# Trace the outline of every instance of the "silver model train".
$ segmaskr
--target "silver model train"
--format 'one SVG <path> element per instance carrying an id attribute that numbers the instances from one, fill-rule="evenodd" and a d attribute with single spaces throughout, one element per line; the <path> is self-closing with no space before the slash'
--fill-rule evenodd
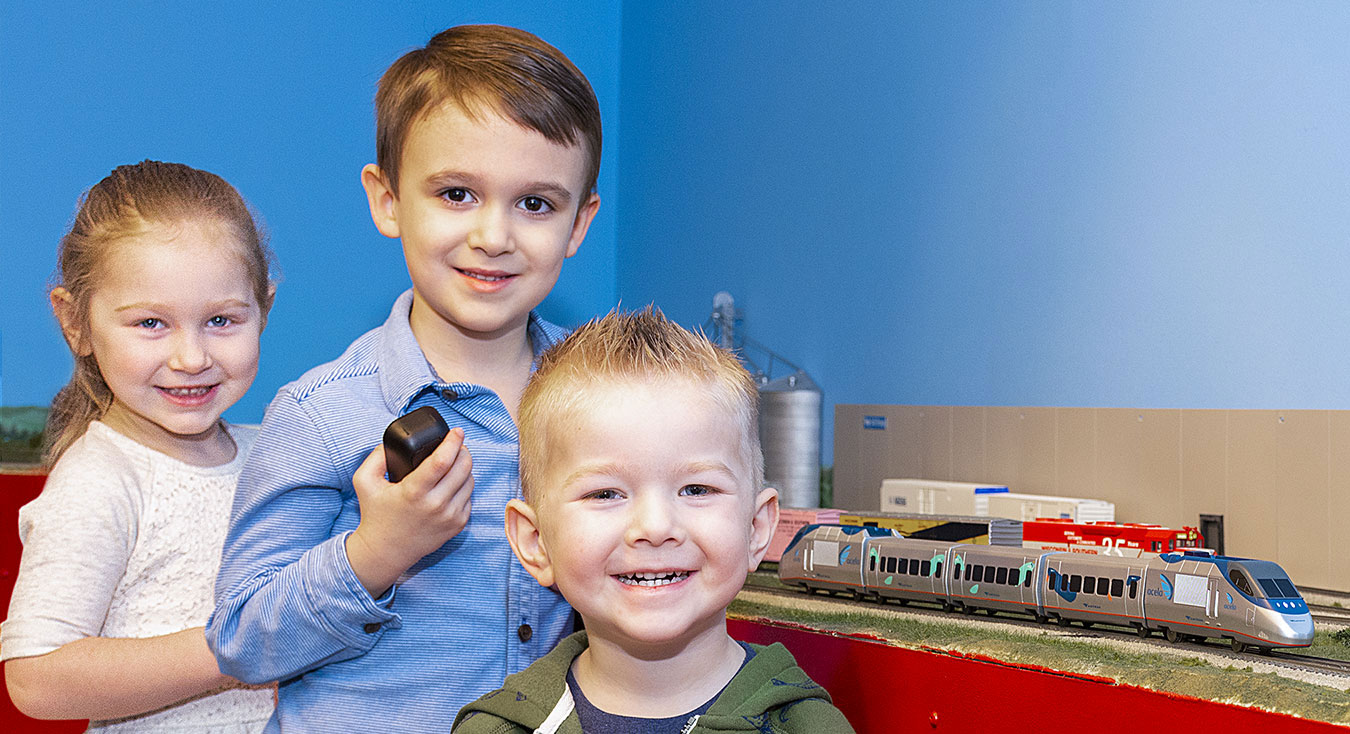
<path id="1" fill-rule="evenodd" d="M 1209 551 L 1190 551 L 1133 558 L 909 539 L 883 528 L 839 525 L 807 525 L 798 532 L 782 555 L 778 570 L 780 581 L 808 590 L 844 591 L 859 599 L 938 602 L 946 611 L 1020 611 L 1044 622 L 1123 625 L 1134 628 L 1142 638 L 1158 630 L 1171 642 L 1211 637 L 1229 639 L 1234 650 L 1309 646 L 1315 633 L 1309 608 L 1282 568 L 1273 562 L 1212 555 Z"/>

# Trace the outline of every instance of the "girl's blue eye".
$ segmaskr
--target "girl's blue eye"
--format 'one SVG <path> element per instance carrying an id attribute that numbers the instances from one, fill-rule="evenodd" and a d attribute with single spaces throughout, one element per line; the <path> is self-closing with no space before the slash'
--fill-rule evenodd
<path id="1" fill-rule="evenodd" d="M 553 211 L 553 206 L 544 198 L 536 196 L 526 196 L 519 202 L 518 206 L 530 213 L 536 214 L 547 213 Z"/>
<path id="2" fill-rule="evenodd" d="M 713 494 L 715 490 L 711 487 L 704 485 L 694 484 L 696 485 L 687 485 L 681 489 L 681 494 L 688 496 L 705 496 Z"/>
<path id="3" fill-rule="evenodd" d="M 232 322 L 229 317 L 217 315 L 208 320 L 208 325 L 215 327 L 223 327 L 228 325 Z"/>
<path id="4" fill-rule="evenodd" d="M 611 500 L 619 498 L 619 493 L 613 489 L 602 489 L 586 494 L 586 499 L 603 500 Z"/>
<path id="5" fill-rule="evenodd" d="M 153 317 L 140 320 L 136 325 L 143 328 L 151 329 L 159 327 L 162 322 L 158 319 Z"/>

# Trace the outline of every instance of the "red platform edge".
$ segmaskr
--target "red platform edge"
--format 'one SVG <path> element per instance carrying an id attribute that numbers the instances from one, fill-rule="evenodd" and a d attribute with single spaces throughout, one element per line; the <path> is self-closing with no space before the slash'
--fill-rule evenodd
<path id="1" fill-rule="evenodd" d="M 860 734 L 902 734 L 922 732 L 976 732 L 987 734 L 1038 732 L 1131 732 L 1166 729 L 1217 731 L 1232 734 L 1251 732 L 1290 734 L 1347 732 L 1347 727 L 1244 706 L 1210 701 L 1118 683 L 1113 679 L 1003 661 L 986 656 L 923 647 L 919 649 L 900 647 L 870 635 L 847 635 L 764 619 L 730 619 L 728 628 L 734 638 L 759 644 L 784 643 L 810 677 L 829 691 L 836 705 Z"/>
<path id="2" fill-rule="evenodd" d="M 1347 732 L 1345 727 L 1242 706 L 1214 702 L 1117 683 L 1112 679 L 1002 661 L 991 657 L 924 647 L 917 649 L 898 647 L 874 636 L 843 634 L 763 619 L 731 619 L 728 627 L 735 638 L 760 644 L 783 642 L 812 679 L 827 689 L 859 734 L 902 734 L 922 732 L 978 732 L 982 734 L 1037 732 L 1138 732 L 1142 727 L 1194 729 L 1197 725 L 1226 734 L 1303 734 Z M 46 476 L 38 473 L 0 473 L 0 608 L 6 612 L 22 549 L 17 532 L 17 510 L 39 494 Z M 42 722 L 24 716 L 14 708 L 6 693 L 0 696 L 0 731 L 50 734 L 84 731 L 85 722 Z"/>

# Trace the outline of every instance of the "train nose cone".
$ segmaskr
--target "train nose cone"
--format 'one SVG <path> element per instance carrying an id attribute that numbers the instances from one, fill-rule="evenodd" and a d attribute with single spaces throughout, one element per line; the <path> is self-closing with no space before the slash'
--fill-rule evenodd
<path id="1" fill-rule="evenodd" d="M 1311 614 L 1306 612 L 1299 614 L 1284 615 L 1280 618 L 1284 621 L 1286 643 L 1294 646 L 1306 646 L 1311 645 L 1314 635 L 1314 626 Z"/>

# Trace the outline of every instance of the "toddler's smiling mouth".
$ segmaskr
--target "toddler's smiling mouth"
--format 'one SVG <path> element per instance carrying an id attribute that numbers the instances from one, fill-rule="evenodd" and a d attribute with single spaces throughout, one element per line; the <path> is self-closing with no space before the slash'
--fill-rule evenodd
<path id="1" fill-rule="evenodd" d="M 687 579 L 691 573 L 687 571 L 670 571 L 668 572 L 643 572 L 615 575 L 622 584 L 633 586 L 654 587 L 669 585 Z"/>

